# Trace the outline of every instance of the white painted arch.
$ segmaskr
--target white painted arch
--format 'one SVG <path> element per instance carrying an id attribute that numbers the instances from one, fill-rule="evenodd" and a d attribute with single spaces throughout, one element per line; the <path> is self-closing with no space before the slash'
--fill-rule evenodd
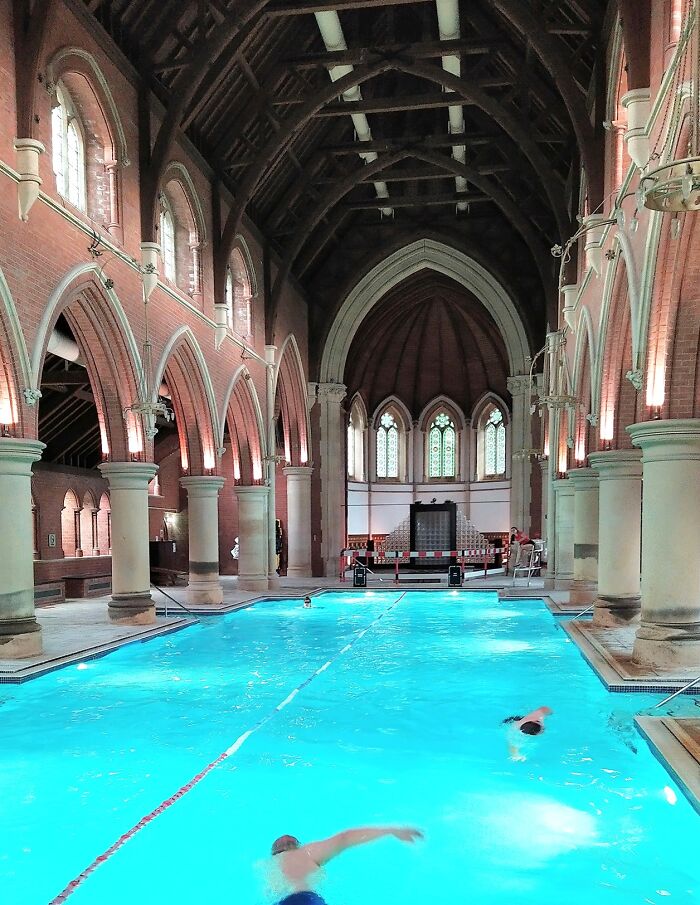
<path id="1" fill-rule="evenodd" d="M 510 373 L 514 375 L 525 373 L 529 350 L 525 329 L 513 300 L 506 289 L 485 267 L 463 252 L 431 239 L 421 239 L 401 248 L 385 259 L 362 278 L 348 294 L 333 322 L 322 355 L 319 378 L 322 383 L 342 383 L 347 356 L 353 339 L 363 320 L 389 290 L 410 276 L 424 269 L 430 269 L 449 277 L 473 293 L 493 318 L 503 337 L 509 360 Z"/>

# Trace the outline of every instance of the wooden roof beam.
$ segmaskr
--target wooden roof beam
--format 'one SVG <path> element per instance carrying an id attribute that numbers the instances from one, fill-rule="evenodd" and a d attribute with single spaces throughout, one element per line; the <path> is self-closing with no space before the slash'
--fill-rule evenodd
<path id="1" fill-rule="evenodd" d="M 390 58 L 407 51 L 406 44 L 392 44 L 348 49 L 340 51 L 302 54 L 282 60 L 288 67 L 298 69 L 327 68 L 339 65 L 364 65 L 373 58 Z M 470 56 L 489 53 L 504 44 L 503 39 L 456 39 L 452 40 L 416 43 L 410 45 L 410 54 L 412 58 L 437 58 L 446 55 Z"/>
<path id="2" fill-rule="evenodd" d="M 445 193 L 441 194 L 428 194 L 422 195 L 416 194 L 400 196 L 392 196 L 390 200 L 391 208 L 454 205 L 460 202 L 472 203 L 491 202 L 491 198 L 480 193 Z M 387 199 L 376 198 L 363 201 L 345 202 L 341 208 L 347 211 L 381 209 L 387 207 Z"/>
<path id="3" fill-rule="evenodd" d="M 295 0 L 281 0 L 281 2 L 269 3 L 266 10 L 266 14 L 271 17 L 284 17 L 311 14 L 318 12 L 332 10 L 336 11 L 351 10 L 357 10 L 369 8 L 380 8 L 397 5 L 412 5 L 416 3 L 433 3 L 435 0 L 303 0 L 303 2 L 295 2 Z"/>

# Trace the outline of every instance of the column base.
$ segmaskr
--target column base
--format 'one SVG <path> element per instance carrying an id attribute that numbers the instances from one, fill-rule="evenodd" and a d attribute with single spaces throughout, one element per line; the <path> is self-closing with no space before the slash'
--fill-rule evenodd
<path id="1" fill-rule="evenodd" d="M 267 585 L 268 589 L 278 589 L 280 586 L 280 578 L 276 571 L 268 575 L 268 583 Z"/>
<path id="2" fill-rule="evenodd" d="M 220 583 L 218 574 L 216 578 L 208 579 L 194 579 L 190 576 L 186 594 L 188 603 L 193 604 L 221 604 L 223 601 L 223 589 Z"/>
<path id="3" fill-rule="evenodd" d="M 311 564 L 303 566 L 287 566 L 287 577 L 309 578 L 312 574 Z"/>
<path id="4" fill-rule="evenodd" d="M 269 589 L 268 576 L 264 575 L 258 576 L 243 576 L 239 574 L 238 579 L 238 590 L 261 591 Z"/>
<path id="5" fill-rule="evenodd" d="M 22 659 L 39 655 L 42 651 L 42 632 L 41 627 L 34 617 L 0 621 L 0 659 Z"/>
<path id="6" fill-rule="evenodd" d="M 156 623 L 155 605 L 149 592 L 144 594 L 137 594 L 113 596 L 110 600 L 108 606 L 108 614 L 110 622 L 117 624 L 146 625 Z"/>
<path id="7" fill-rule="evenodd" d="M 596 599 L 593 614 L 593 625 L 600 627 L 616 627 L 627 626 L 639 617 L 641 606 L 641 596 L 618 597 L 601 595 Z"/>
<path id="8" fill-rule="evenodd" d="M 661 624 L 642 621 L 636 635 L 633 651 L 633 661 L 637 664 L 667 669 L 678 668 L 690 668 L 696 671 L 700 670 L 700 623 L 672 624 Z"/>

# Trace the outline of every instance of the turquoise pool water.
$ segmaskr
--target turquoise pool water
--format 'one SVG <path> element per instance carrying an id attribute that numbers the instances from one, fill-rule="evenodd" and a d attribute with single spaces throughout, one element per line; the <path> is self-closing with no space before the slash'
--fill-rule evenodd
<path id="1" fill-rule="evenodd" d="M 566 905 L 696 902 L 700 889 L 700 861 L 696 854 L 699 818 L 631 725 L 632 714 L 660 699 L 607 693 L 540 601 L 498 602 L 494 593 L 442 592 L 330 592 L 317 597 L 315 610 L 303 610 L 298 601 L 271 601 L 19 686 L 0 686 L 0 902 L 15 905 L 44 905 L 120 835 L 193 776 L 329 659 L 337 659 L 233 755 L 102 865 L 67 901 L 77 903 L 223 903 L 263 905 L 265 856 L 274 837 L 288 832 L 308 841 L 356 824 L 407 823 L 424 828 L 425 842 L 409 847 L 390 838 L 347 853 L 329 866 L 322 890 L 330 905 L 454 903 Z M 501 719 L 545 703 L 556 711 L 523 764 L 509 761 Z M 395 606 L 343 655 L 337 653 L 394 602 Z M 690 698 L 678 706 L 697 710 Z"/>

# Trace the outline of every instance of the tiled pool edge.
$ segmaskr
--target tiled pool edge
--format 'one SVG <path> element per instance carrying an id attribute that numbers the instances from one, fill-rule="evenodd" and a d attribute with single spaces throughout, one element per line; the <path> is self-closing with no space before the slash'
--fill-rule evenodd
<path id="1" fill-rule="evenodd" d="M 104 644 L 92 646 L 41 662 L 13 672 L 0 671 L 0 684 L 21 684 L 81 662 L 85 662 L 101 658 L 124 647 L 137 643 L 143 643 L 160 638 L 197 624 L 196 620 L 184 619 L 179 622 L 158 627 L 153 630 L 122 638 Z"/>
<path id="2" fill-rule="evenodd" d="M 700 765 L 696 759 L 665 725 L 661 718 L 651 717 L 635 717 L 635 724 L 655 756 L 676 782 L 687 799 L 700 816 Z"/>

